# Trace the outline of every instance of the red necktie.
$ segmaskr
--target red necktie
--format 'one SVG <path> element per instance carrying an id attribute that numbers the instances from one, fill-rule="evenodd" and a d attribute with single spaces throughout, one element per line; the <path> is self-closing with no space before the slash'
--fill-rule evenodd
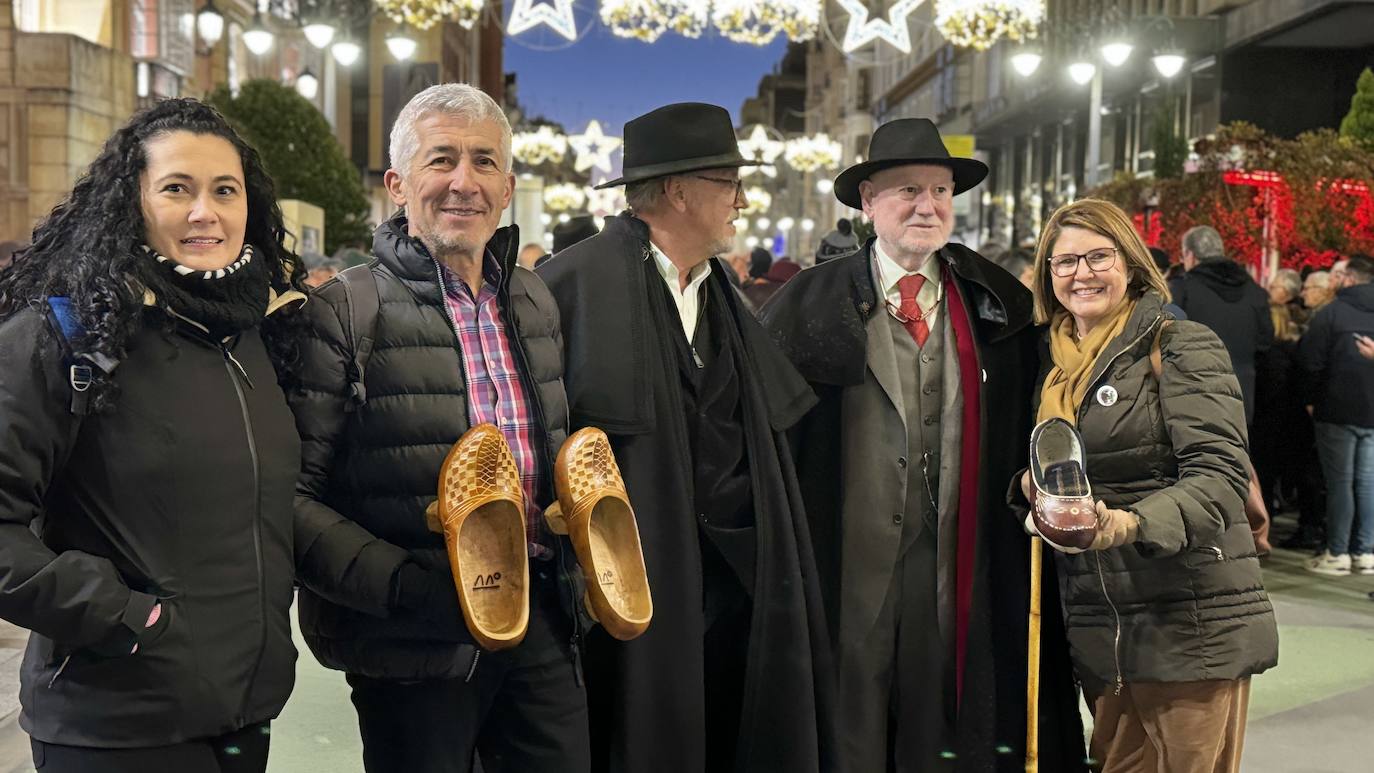
<path id="1" fill-rule="evenodd" d="M 903 324 L 919 347 L 923 347 L 929 335 L 929 328 L 917 301 L 918 294 L 926 281 L 926 276 L 919 274 L 905 276 L 898 280 L 898 285 L 900 296 L 900 305 L 899 309 L 906 320 Z"/>

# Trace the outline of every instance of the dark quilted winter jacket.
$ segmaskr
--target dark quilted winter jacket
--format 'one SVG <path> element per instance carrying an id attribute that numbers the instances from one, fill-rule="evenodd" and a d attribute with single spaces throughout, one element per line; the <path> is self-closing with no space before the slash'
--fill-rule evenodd
<path id="1" fill-rule="evenodd" d="M 1111 507 L 1132 511 L 1141 518 L 1138 542 L 1115 549 L 1074 554 L 1057 553 L 1072 660 L 1087 690 L 1097 693 L 1120 677 L 1126 683 L 1237 679 L 1261 672 L 1277 663 L 1277 630 L 1242 503 L 1248 484 L 1245 424 L 1241 393 L 1224 345 L 1208 327 L 1192 321 L 1171 321 L 1159 336 L 1163 373 L 1156 379 L 1149 356 L 1158 329 L 1167 319 L 1160 296 L 1148 294 L 1141 299 L 1121 335 L 1102 353 L 1078 417 L 1094 496 Z M 1115 389 L 1115 401 L 1098 393 L 1108 385 Z M 1040 385 L 1050 362 L 1044 353 Z"/>
<path id="2" fill-rule="evenodd" d="M 473 662 L 474 648 L 460 618 L 437 623 L 400 609 L 392 581 L 408 560 L 448 576 L 449 570 L 442 537 L 427 530 L 423 511 L 436 497 L 438 471 L 449 449 L 469 427 L 461 350 L 444 306 L 439 267 L 420 242 L 409 237 L 403 214 L 377 228 L 373 250 L 380 305 L 374 336 L 375 346 L 365 370 L 366 402 L 352 411 L 345 365 L 351 358 L 342 320 L 349 319 L 343 285 L 335 279 L 317 288 L 306 308 L 314 332 L 304 350 L 303 387 L 290 398 L 304 447 L 297 501 L 296 538 L 302 632 L 313 653 L 325 666 L 377 678 L 414 679 L 465 676 Z M 556 305 L 540 278 L 515 264 L 516 232 L 514 227 L 498 230 L 487 248 L 501 260 L 503 277 L 499 300 L 517 362 L 524 363 L 525 386 L 545 427 L 546 477 L 551 477 L 553 457 L 567 435 L 567 405 L 562 383 L 562 343 Z M 565 604 L 571 612 L 575 574 L 567 572 L 572 552 L 560 543 Z M 552 480 L 540 481 L 540 505 L 552 500 Z"/>

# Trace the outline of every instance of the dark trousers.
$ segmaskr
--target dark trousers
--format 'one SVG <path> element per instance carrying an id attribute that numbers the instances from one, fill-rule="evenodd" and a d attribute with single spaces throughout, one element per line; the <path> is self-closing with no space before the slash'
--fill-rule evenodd
<path id="1" fill-rule="evenodd" d="M 897 561 L 887 594 L 874 626 L 867 635 L 841 645 L 840 711 L 845 724 L 841 734 L 841 754 L 852 770 L 879 773 L 931 773 L 955 769 L 941 754 L 951 749 L 954 733 L 950 682 L 946 648 L 939 631 L 937 593 L 938 549 L 933 528 L 924 528 Z"/>
<path id="2" fill-rule="evenodd" d="M 484 773 L 588 773 L 590 766 L 586 696 L 569 645 L 572 623 L 559 605 L 553 567 L 531 564 L 531 609 L 526 638 L 516 648 L 496 653 L 483 652 L 470 679 L 427 680 L 410 682 L 347 675 L 358 716 L 366 773 L 470 773 L 478 756 Z"/>
<path id="3" fill-rule="evenodd" d="M 266 769 L 270 738 L 269 726 L 265 723 L 217 737 L 186 742 L 169 746 L 145 748 L 113 749 L 66 746 L 31 740 L 34 768 L 42 773 L 263 773 Z"/>

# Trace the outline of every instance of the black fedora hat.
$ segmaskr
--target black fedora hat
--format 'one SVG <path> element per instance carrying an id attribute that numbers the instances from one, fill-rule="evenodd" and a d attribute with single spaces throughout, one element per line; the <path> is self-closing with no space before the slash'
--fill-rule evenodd
<path id="1" fill-rule="evenodd" d="M 599 189 L 675 174 L 706 169 L 755 165 L 759 163 L 742 157 L 728 111 L 719 106 L 702 103 L 676 103 L 659 108 L 629 121 L 624 127 L 623 172 L 621 177 L 595 186 Z"/>
<path id="2" fill-rule="evenodd" d="M 875 131 L 870 141 L 867 161 L 852 166 L 840 173 L 834 181 L 834 194 L 840 202 L 854 209 L 862 209 L 859 184 L 881 169 L 911 164 L 927 164 L 948 166 L 953 172 L 956 195 L 964 192 L 980 183 L 988 174 L 988 167 L 982 162 L 975 159 L 950 156 L 934 123 L 928 119 L 897 119 L 884 124 Z"/>

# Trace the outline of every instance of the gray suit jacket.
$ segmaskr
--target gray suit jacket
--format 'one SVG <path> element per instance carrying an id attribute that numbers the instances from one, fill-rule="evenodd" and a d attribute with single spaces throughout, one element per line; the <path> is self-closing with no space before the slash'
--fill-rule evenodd
<path id="1" fill-rule="evenodd" d="M 868 318 L 866 366 L 863 382 L 842 390 L 842 543 L 839 636 L 841 649 L 869 635 L 882 607 L 899 555 L 902 528 L 894 523 L 894 513 L 907 514 L 908 475 L 897 459 L 906 457 L 910 464 L 920 464 L 919 457 L 908 448 L 907 410 L 886 312 L 878 311 Z M 941 434 L 937 527 L 940 561 L 939 588 L 941 634 L 947 642 L 953 631 L 953 605 L 942 602 L 953 599 L 954 520 L 957 514 L 960 448 L 960 421 L 946 419 L 963 415 L 956 347 L 948 314 L 943 310 L 936 318 L 943 344 Z M 913 498 L 926 496 L 924 490 L 909 492 Z"/>

